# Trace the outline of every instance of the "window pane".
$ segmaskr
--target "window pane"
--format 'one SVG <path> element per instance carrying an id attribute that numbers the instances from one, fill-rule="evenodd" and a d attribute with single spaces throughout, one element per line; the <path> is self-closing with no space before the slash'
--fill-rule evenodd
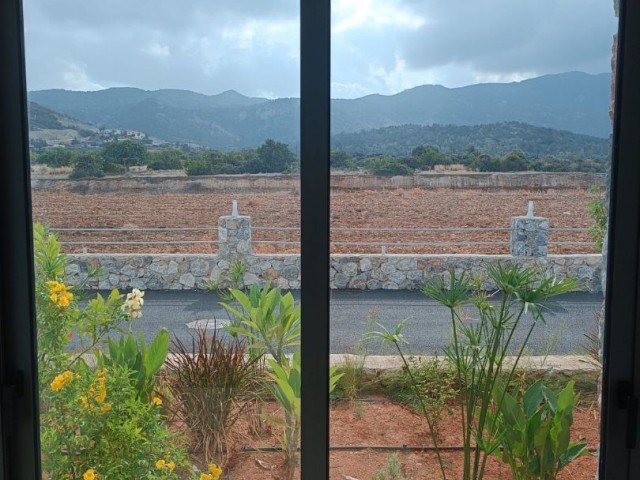
<path id="1" fill-rule="evenodd" d="M 551 419 L 554 394 L 575 398 L 570 436 L 573 442 L 584 438 L 583 455 L 568 464 L 557 478 L 594 478 L 597 466 L 600 360 L 604 265 L 601 251 L 608 213 L 606 172 L 610 163 L 611 50 L 617 21 L 609 2 L 462 2 L 332 2 L 332 170 L 331 351 L 340 373 L 331 413 L 331 478 L 443 478 L 508 478 L 513 470 L 536 460 L 517 454 L 521 433 L 509 414 L 532 424 L 539 415 Z"/>
<path id="2" fill-rule="evenodd" d="M 297 2 L 196 2 L 185 6 L 170 2 L 107 2 L 87 8 L 74 0 L 55 4 L 30 0 L 25 7 L 32 164 L 43 470 L 46 478 L 218 478 L 221 469 L 225 478 L 292 478 L 299 474 L 300 402 L 300 309 L 299 58 L 299 8 Z"/>

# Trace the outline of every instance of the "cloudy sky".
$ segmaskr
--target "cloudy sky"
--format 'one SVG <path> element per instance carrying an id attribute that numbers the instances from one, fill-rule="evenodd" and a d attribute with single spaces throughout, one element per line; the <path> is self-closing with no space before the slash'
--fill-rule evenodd
<path id="1" fill-rule="evenodd" d="M 28 87 L 32 90 L 55 88 L 94 90 L 117 86 L 128 86 L 146 89 L 177 88 L 212 94 L 232 89 L 249 96 L 282 97 L 299 96 L 299 0 L 24 0 Z M 334 97 L 351 98 L 373 93 L 392 94 L 420 84 L 440 84 L 451 87 L 483 82 L 509 82 L 545 74 L 577 70 L 592 73 L 609 71 L 611 39 L 617 28 L 611 0 L 333 0 L 332 87 Z"/>

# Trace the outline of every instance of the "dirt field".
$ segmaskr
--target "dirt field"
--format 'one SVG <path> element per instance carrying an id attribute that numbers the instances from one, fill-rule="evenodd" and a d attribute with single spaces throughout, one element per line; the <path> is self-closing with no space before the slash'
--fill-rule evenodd
<path id="1" fill-rule="evenodd" d="M 551 228 L 587 228 L 592 223 L 586 211 L 588 201 L 599 196 L 584 189 L 511 190 L 447 189 L 426 190 L 416 188 L 405 190 L 373 191 L 337 191 L 332 194 L 331 210 L 333 253 L 380 253 L 384 244 L 386 253 L 508 253 L 510 217 L 526 213 L 528 200 L 535 201 L 535 214 L 549 218 Z M 299 227 L 300 199 L 289 192 L 245 194 L 176 194 L 152 195 L 143 193 L 116 195 L 87 195 L 33 190 L 33 214 L 35 220 L 55 228 L 195 228 L 210 227 L 209 231 L 111 232 L 59 232 L 62 241 L 82 243 L 65 247 L 67 252 L 79 252 L 84 246 L 88 252 L 201 253 L 215 253 L 217 249 L 217 223 L 219 215 L 230 214 L 232 199 L 238 200 L 239 213 L 252 216 L 254 253 L 298 252 L 299 231 L 282 229 Z M 549 253 L 597 253 L 587 232 L 551 232 Z M 460 231 L 418 232 L 419 228 L 454 228 Z M 155 244 L 150 242 L 176 242 L 198 241 L 203 243 Z M 504 229 L 499 231 L 471 230 L 479 228 Z M 558 242 L 581 242 L 585 245 L 572 244 L 562 245 Z M 286 241 L 294 244 L 260 243 Z M 111 244 L 94 244 L 90 242 L 115 242 Z M 278 227 L 273 230 L 260 230 L 265 227 Z M 136 244 L 126 244 L 121 242 L 141 242 Z"/>

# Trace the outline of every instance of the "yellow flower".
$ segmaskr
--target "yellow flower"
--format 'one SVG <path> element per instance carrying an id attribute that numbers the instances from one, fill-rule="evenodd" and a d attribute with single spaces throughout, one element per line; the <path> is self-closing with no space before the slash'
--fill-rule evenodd
<path id="1" fill-rule="evenodd" d="M 112 408 L 112 404 L 110 403 L 104 403 L 101 408 L 100 413 L 105 413 L 111 410 Z"/>
<path id="2" fill-rule="evenodd" d="M 220 477 L 222 473 L 222 469 L 218 466 L 215 464 L 209 464 L 208 468 L 212 478 L 212 480 L 218 480 Z"/>
<path id="3" fill-rule="evenodd" d="M 74 296 L 68 287 L 62 283 L 55 281 L 47 281 L 46 284 L 49 290 L 49 297 L 52 303 L 56 304 L 62 308 L 66 308 L 70 303 L 73 300 Z"/>
<path id="4" fill-rule="evenodd" d="M 200 476 L 199 480 L 214 480 L 214 479 L 213 475 L 202 473 Z"/>
<path id="5" fill-rule="evenodd" d="M 152 398 L 152 403 L 159 406 L 160 405 L 162 405 L 162 399 L 156 396 Z"/>
<path id="6" fill-rule="evenodd" d="M 72 372 L 66 370 L 63 374 L 56 376 L 50 385 L 52 390 L 55 392 L 60 391 L 68 382 L 72 380 L 74 376 Z"/>
<path id="7" fill-rule="evenodd" d="M 170 472 L 172 472 L 175 468 L 176 465 L 175 464 L 173 461 L 169 461 L 166 465 Z"/>
<path id="8" fill-rule="evenodd" d="M 83 480 L 96 480 L 97 478 L 97 476 L 94 469 L 89 469 L 84 473 L 83 478 Z"/>
<path id="9" fill-rule="evenodd" d="M 166 464 L 165 460 L 161 459 L 159 459 L 156 463 L 155 465 L 156 469 L 162 469 L 164 468 Z"/>
<path id="10" fill-rule="evenodd" d="M 102 403 L 105 401 L 107 393 L 106 386 L 106 381 L 104 377 L 106 373 L 104 369 L 98 372 L 98 386 L 99 392 L 94 398 L 97 403 Z M 96 391 L 91 387 L 89 392 L 93 393 Z"/>

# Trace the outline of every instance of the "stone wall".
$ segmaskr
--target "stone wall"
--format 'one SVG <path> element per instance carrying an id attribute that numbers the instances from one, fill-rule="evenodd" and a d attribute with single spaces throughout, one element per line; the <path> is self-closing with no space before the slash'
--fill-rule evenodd
<path id="1" fill-rule="evenodd" d="M 67 180 L 32 176 L 32 189 L 83 194 L 119 195 L 133 193 L 157 194 L 222 193 L 252 193 L 282 191 L 299 192 L 299 175 L 271 174 L 269 175 L 224 175 L 191 177 L 181 176 L 172 177 L 160 176 L 129 176 L 94 179 Z M 391 177 L 357 174 L 331 174 L 331 188 L 337 190 L 363 189 L 378 190 L 405 188 L 479 188 L 483 189 L 536 188 L 588 188 L 592 185 L 604 186 L 604 174 L 592 173 L 554 173 L 532 172 L 483 173 L 479 172 L 451 173 L 428 172 L 411 176 L 397 176 Z"/>
<path id="2" fill-rule="evenodd" d="M 87 254 L 83 255 L 70 255 L 66 276 L 69 283 L 79 285 L 86 282 L 86 287 L 93 289 L 129 288 L 152 289 L 203 289 L 213 286 L 241 286 L 268 281 L 285 289 L 299 289 L 301 284 L 300 271 L 300 257 L 296 255 L 250 255 L 234 260 L 225 259 L 214 255 L 189 255 Z M 515 257 L 507 255 L 332 255 L 330 269 L 330 288 L 345 289 L 417 289 L 426 280 L 442 275 L 447 276 L 451 268 L 458 272 L 465 271 L 481 277 L 485 289 L 495 288 L 484 276 L 485 267 L 493 262 L 515 263 L 526 265 L 535 265 L 560 279 L 572 274 L 581 280 L 584 291 L 601 292 L 601 255 L 588 255 L 552 255 L 545 257 Z M 96 267 L 101 269 L 101 276 L 88 279 L 88 272 Z"/>

